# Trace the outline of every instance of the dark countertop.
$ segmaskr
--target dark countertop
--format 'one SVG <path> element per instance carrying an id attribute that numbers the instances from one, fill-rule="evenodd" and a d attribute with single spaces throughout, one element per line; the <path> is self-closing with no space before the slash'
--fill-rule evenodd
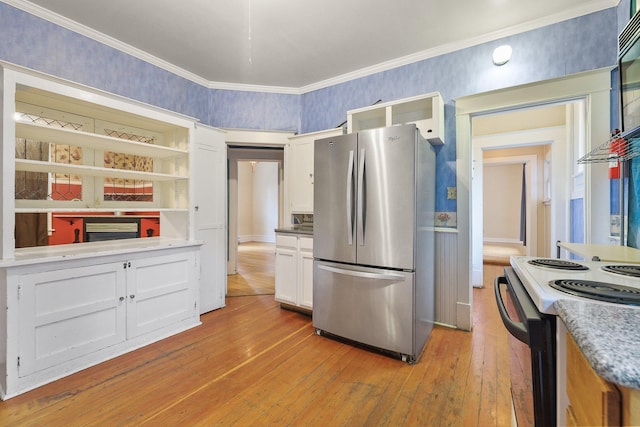
<path id="1" fill-rule="evenodd" d="M 276 228 L 274 232 L 278 233 L 299 234 L 304 235 L 313 236 L 313 227 L 306 225 L 295 225 L 290 227 Z"/>
<path id="2" fill-rule="evenodd" d="M 559 300 L 554 303 L 559 315 L 566 325 L 568 330 L 593 368 L 602 378 L 619 385 L 640 390 L 640 336 L 640 309 L 571 300 Z"/>

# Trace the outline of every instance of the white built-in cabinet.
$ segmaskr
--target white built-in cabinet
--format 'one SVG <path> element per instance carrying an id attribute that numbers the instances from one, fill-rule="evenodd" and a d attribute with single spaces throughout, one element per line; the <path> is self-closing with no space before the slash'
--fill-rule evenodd
<path id="1" fill-rule="evenodd" d="M 313 237 L 304 234 L 276 233 L 275 276 L 275 300 L 290 306 L 308 310 L 312 310 L 313 302 Z"/>
<path id="2" fill-rule="evenodd" d="M 388 102 L 353 110 L 347 111 L 347 128 L 349 133 L 355 133 L 364 130 L 404 124 L 414 123 L 420 131 L 423 138 L 427 139 L 432 145 L 442 145 L 445 141 L 444 112 L 444 104 L 440 94 L 435 92 L 427 94 Z"/>
<path id="3" fill-rule="evenodd" d="M 199 324 L 198 292 L 199 244 L 195 242 L 176 242 L 169 247 L 156 241 L 143 250 L 130 239 L 122 242 L 87 243 L 85 247 L 91 252 L 67 256 L 62 249 L 54 248 L 47 258 L 18 260 L 4 263 L 0 275 L 3 290 L 1 298 L 7 308 L 0 316 L 2 344 L 2 375 L 0 379 L 1 398 L 6 399 L 108 359 L 193 327 Z"/>
<path id="4" fill-rule="evenodd" d="M 342 127 L 328 130 L 298 135 L 289 138 L 289 143 L 288 180 L 290 184 L 289 188 L 290 206 L 291 213 L 305 213 L 309 214 L 313 213 L 313 201 L 314 193 L 313 189 L 314 181 L 314 140 L 339 135 L 343 133 Z"/>
<path id="5" fill-rule="evenodd" d="M 197 120 L 17 67 L 0 67 L 1 100 L 0 111 L 2 193 L 0 197 L 0 307 L 7 307 L 0 312 L 0 398 L 5 399 L 116 356 L 200 324 L 200 313 L 224 306 L 226 279 L 226 148 L 223 132 L 195 124 Z M 128 215 L 156 211 L 160 222 L 160 236 L 156 237 L 16 248 L 15 233 L 16 217 L 25 214 L 48 215 L 66 211 L 80 217 L 86 214 Z"/>

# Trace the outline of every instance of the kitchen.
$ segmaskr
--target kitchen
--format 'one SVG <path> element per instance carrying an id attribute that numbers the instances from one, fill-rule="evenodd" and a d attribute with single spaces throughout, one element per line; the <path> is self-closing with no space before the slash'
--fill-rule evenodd
<path id="1" fill-rule="evenodd" d="M 499 68 L 490 63 L 491 50 L 500 43 L 487 43 L 401 67 L 377 83 L 375 78 L 360 78 L 342 85 L 348 87 L 336 96 L 331 88 L 322 88 L 300 95 L 244 92 L 237 97 L 232 90 L 217 89 L 203 94 L 200 87 L 174 75 L 165 76 L 163 71 L 134 61 L 140 72 L 119 79 L 112 75 L 112 67 L 81 69 L 69 68 L 61 57 L 53 58 L 44 52 L 40 55 L 25 54 L 28 50 L 14 34 L 22 34 L 19 27 L 25 20 L 33 25 L 44 25 L 26 14 L 3 4 L 2 15 L 7 21 L 3 28 L 7 33 L 5 40 L 13 40 L 13 49 L 5 54 L 0 59 L 34 68 L 65 78 L 152 103 L 168 109 L 202 118 L 209 125 L 226 128 L 290 129 L 305 133 L 331 128 L 344 121 L 347 110 L 368 105 L 381 97 L 393 99 L 435 91 L 441 92 L 445 101 L 446 134 L 453 137 L 438 153 L 437 166 L 436 210 L 442 212 L 458 212 L 458 234 L 450 233 L 444 237 L 456 239 L 459 234 L 464 234 L 464 219 L 461 214 L 467 205 L 463 197 L 464 179 L 456 178 L 456 132 L 453 99 L 476 93 L 611 66 L 615 63 L 615 40 L 618 29 L 612 22 L 622 26 L 623 18 L 617 18 L 628 5 L 623 2 L 619 7 L 611 3 L 608 8 L 572 20 L 570 25 L 555 23 L 548 28 L 529 31 L 509 38 L 515 48 L 535 49 L 537 54 L 524 58 L 515 56 L 505 68 Z M 443 315 L 453 316 L 449 323 L 464 329 L 471 329 L 471 291 L 468 286 L 468 270 L 462 266 L 454 283 L 460 286 L 459 299 L 445 309 Z M 54 39 L 66 44 L 84 43 L 85 39 L 53 27 Z M 169 81 L 159 91 L 143 92 L 144 83 L 137 80 L 157 75 L 161 81 Z M 447 260 L 467 259 L 468 245 L 459 243 Z M 436 73 L 441 67 L 454 68 L 461 74 L 452 81 L 447 73 Z M 584 32 L 571 44 L 560 42 L 567 37 L 573 37 L 575 29 Z M 446 198 L 448 188 L 458 188 L 458 200 Z M 604 28 L 610 35 L 598 38 L 590 28 Z M 93 48 L 114 60 L 112 51 L 105 51 L 96 43 Z M 251 120 L 239 111 L 246 111 L 247 103 L 251 103 Z M 184 104 L 182 91 L 189 91 L 191 103 Z M 487 78 L 477 80 L 478 69 L 486 70 Z M 130 64 L 130 56 L 115 54 L 124 63 Z M 539 39 L 558 40 L 546 48 Z M 509 73 L 509 66 L 521 68 L 519 73 Z M 210 113 L 202 108 L 211 101 L 213 107 Z M 40 64 L 44 57 L 53 63 Z M 553 51 L 553 59 L 542 60 L 550 55 Z M 474 82 L 468 86 L 460 82 Z M 398 81 L 407 82 L 399 86 Z M 588 51 L 594 54 L 583 55 Z"/>

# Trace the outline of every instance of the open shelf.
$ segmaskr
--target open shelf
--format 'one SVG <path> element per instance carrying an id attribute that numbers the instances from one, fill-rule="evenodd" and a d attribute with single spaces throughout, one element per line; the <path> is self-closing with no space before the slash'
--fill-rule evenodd
<path id="1" fill-rule="evenodd" d="M 97 177 L 113 178 L 137 180 L 158 181 L 175 181 L 188 179 L 188 176 L 183 176 L 171 174 L 167 174 L 135 171 L 119 169 L 103 168 L 91 166 L 68 164 L 63 164 L 32 160 L 16 159 L 15 166 L 17 171 L 23 171 L 45 173 L 58 173 L 78 175 L 85 175 Z"/>
<path id="2" fill-rule="evenodd" d="M 420 131 L 423 138 L 427 139 L 432 145 L 444 145 L 444 107 L 442 99 L 438 92 L 385 103 L 381 103 L 347 112 L 347 124 L 349 133 L 356 133 L 363 130 L 379 128 L 389 126 L 414 123 Z"/>
<path id="3" fill-rule="evenodd" d="M 188 156 L 188 151 L 179 149 L 133 141 L 92 133 L 63 128 L 57 128 L 39 124 L 22 122 L 18 121 L 16 124 L 16 137 L 41 141 L 57 144 L 71 145 L 96 150 L 118 152 L 161 159 L 183 156 Z"/>

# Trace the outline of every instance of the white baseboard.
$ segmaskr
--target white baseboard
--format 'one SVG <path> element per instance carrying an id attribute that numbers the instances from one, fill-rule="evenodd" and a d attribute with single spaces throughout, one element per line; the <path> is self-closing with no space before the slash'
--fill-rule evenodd
<path id="1" fill-rule="evenodd" d="M 256 242 L 271 243 L 275 243 L 275 234 L 273 235 L 248 235 L 238 236 L 238 243 Z"/>

